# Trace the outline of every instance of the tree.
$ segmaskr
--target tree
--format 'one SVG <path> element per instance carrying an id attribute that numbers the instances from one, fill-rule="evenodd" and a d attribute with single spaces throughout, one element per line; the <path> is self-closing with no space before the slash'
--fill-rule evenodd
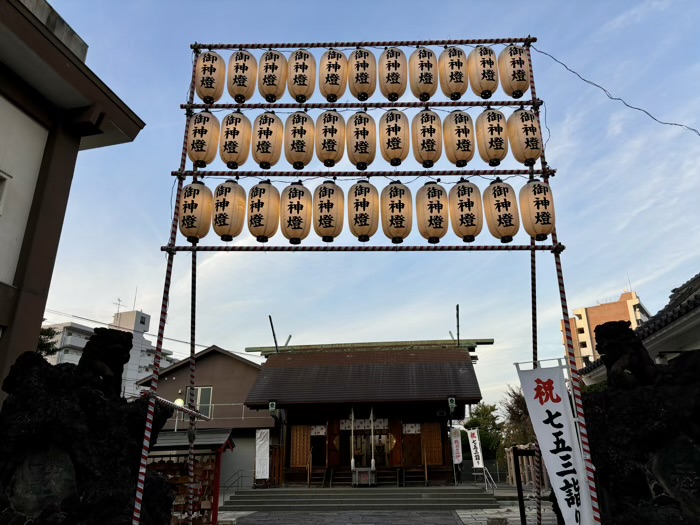
<path id="1" fill-rule="evenodd" d="M 516 445 L 522 445 L 536 442 L 534 430 L 528 412 L 525 398 L 521 388 L 508 385 L 505 396 L 500 402 L 502 411 L 505 415 L 505 420 L 503 426 L 503 443 L 505 447 L 510 447 Z"/>
<path id="2" fill-rule="evenodd" d="M 40 331 L 39 340 L 38 340 L 36 352 L 43 356 L 50 356 L 56 354 L 61 348 L 56 345 L 55 339 L 59 332 L 59 331 L 51 327 L 42 327 Z"/>
<path id="3" fill-rule="evenodd" d="M 496 459 L 498 449 L 502 439 L 502 432 L 503 424 L 498 420 L 497 409 L 497 405 L 491 405 L 481 402 L 471 410 L 471 417 L 463 423 L 466 429 L 479 428 L 479 435 L 482 449 L 482 453 L 485 459 Z M 469 450 L 469 445 L 467 438 L 466 433 L 462 432 L 463 450 Z"/>

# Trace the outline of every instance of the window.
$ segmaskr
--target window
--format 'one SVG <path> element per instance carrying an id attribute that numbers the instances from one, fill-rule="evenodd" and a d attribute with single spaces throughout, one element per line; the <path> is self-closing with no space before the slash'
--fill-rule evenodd
<path id="1" fill-rule="evenodd" d="M 213 387 L 194 387 L 195 390 L 194 395 L 195 406 L 197 410 L 207 417 L 211 417 L 212 407 Z M 185 405 L 186 407 L 189 400 L 190 387 L 187 387 L 187 390 L 185 400 Z M 182 419 L 189 417 L 190 416 L 186 416 Z"/>
<path id="2" fill-rule="evenodd" d="M 587 348 L 587 342 L 585 341 L 581 341 L 579 344 L 580 348 Z"/>
<path id="3" fill-rule="evenodd" d="M 140 316 L 140 323 L 141 325 L 145 325 L 146 320 L 145 316 Z"/>
<path id="4" fill-rule="evenodd" d="M 583 334 L 585 331 L 583 327 L 579 327 L 577 330 L 579 334 Z"/>
<path id="5" fill-rule="evenodd" d="M 10 192 L 8 192 L 9 180 L 13 177 L 8 173 L 0 169 L 0 215 L 2 215 L 5 199 L 6 195 Z"/>

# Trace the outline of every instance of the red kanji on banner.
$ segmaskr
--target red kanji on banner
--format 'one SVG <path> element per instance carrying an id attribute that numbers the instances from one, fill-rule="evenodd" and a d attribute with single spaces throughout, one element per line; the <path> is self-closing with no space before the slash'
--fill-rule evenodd
<path id="1" fill-rule="evenodd" d="M 551 401 L 554 403 L 558 403 L 561 402 L 561 397 L 557 395 L 554 391 L 554 385 L 552 379 L 550 379 L 543 381 L 540 379 L 535 379 L 536 384 L 535 393 L 535 397 L 540 403 L 540 405 L 544 405 L 546 402 Z"/>

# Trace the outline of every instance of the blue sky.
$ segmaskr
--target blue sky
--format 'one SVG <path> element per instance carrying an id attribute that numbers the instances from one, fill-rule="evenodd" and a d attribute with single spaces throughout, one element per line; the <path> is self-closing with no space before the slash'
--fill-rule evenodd
<path id="1" fill-rule="evenodd" d="M 47 308 L 101 321 L 110 321 L 118 297 L 130 308 L 137 288 L 136 307 L 152 314 L 156 331 L 165 271 L 165 255 L 159 250 L 169 237 L 173 181 L 169 173 L 179 165 L 185 116 L 178 106 L 185 101 L 191 68 L 190 42 L 237 43 L 501 38 L 535 36 L 539 48 L 632 105 L 645 108 L 659 119 L 700 128 L 700 37 L 696 27 L 700 5 L 693 1 L 554 2 L 364 2 L 259 2 L 101 1 L 53 0 L 52 5 L 89 45 L 87 65 L 148 124 L 133 144 L 83 152 L 79 156 Z M 507 383 L 517 383 L 514 363 L 531 357 L 529 253 L 227 253 L 199 255 L 198 341 L 236 351 L 273 344 L 267 316 L 272 314 L 280 343 L 292 334 L 291 344 L 303 344 L 448 338 L 455 331 L 455 304 L 460 304 L 462 338 L 495 338 L 495 346 L 481 348 L 477 372 L 486 402 L 498 402 Z M 618 297 L 631 284 L 652 314 L 665 305 L 670 291 L 700 270 L 697 196 L 700 192 L 700 136 L 677 127 L 661 125 L 607 97 L 543 54 L 532 51 L 538 98 L 545 100 L 547 160 L 558 173 L 552 181 L 560 240 L 567 248 L 562 257 L 570 310 Z M 542 252 L 537 256 L 540 358 L 563 357 L 559 323 L 561 316 L 553 257 Z M 189 338 L 189 254 L 176 255 L 166 337 Z M 485 229 L 476 242 L 497 245 Z M 336 244 L 347 245 L 357 242 L 345 231 Z M 415 228 L 407 244 L 425 244 Z M 183 356 L 187 347 L 168 342 L 166 346 Z M 72 320 L 56 314 L 46 314 L 51 322 Z M 450 233 L 443 243 L 456 244 L 460 241 Z M 380 231 L 372 244 L 387 244 Z M 529 242 L 522 230 L 514 243 Z M 220 244 L 211 233 L 203 244 Z M 245 231 L 239 243 L 254 244 Z M 511 156 L 503 168 L 518 168 Z M 389 168 L 378 154 L 377 169 Z M 526 181 L 510 179 L 517 191 Z M 489 180 L 474 179 L 483 191 Z M 478 158 L 469 168 L 486 168 Z M 280 233 L 271 244 L 286 244 Z M 275 183 L 280 190 L 292 179 Z M 500 89 L 494 100 L 507 99 Z M 447 188 L 456 179 L 443 178 Z M 242 181 L 247 190 L 255 181 Z M 476 119 L 478 109 L 467 110 Z"/>

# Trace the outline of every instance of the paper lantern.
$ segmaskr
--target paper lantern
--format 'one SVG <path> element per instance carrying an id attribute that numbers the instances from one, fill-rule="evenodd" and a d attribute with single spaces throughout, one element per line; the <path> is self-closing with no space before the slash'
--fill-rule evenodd
<path id="1" fill-rule="evenodd" d="M 215 233 L 224 241 L 230 241 L 241 233 L 246 219 L 246 194 L 244 189 L 234 180 L 228 180 L 217 186 L 214 192 L 214 211 L 212 220 Z"/>
<path id="2" fill-rule="evenodd" d="M 258 242 L 266 242 L 275 235 L 279 226 L 280 208 L 280 195 L 278 190 L 271 184 L 270 180 L 265 180 L 252 187 L 249 192 L 248 205 L 248 228 L 250 233 L 255 237 Z"/>
<path id="3" fill-rule="evenodd" d="M 268 169 L 277 163 L 281 155 L 283 144 L 284 127 L 280 118 L 272 112 L 264 112 L 255 119 L 253 128 L 252 149 L 252 153 L 254 161 L 259 164 L 261 169 Z"/>
<path id="4" fill-rule="evenodd" d="M 351 94 L 360 101 L 364 101 L 371 97 L 376 90 L 377 76 L 377 63 L 373 53 L 366 49 L 362 48 L 358 48 L 350 54 L 348 61 L 348 84 Z"/>
<path id="5" fill-rule="evenodd" d="M 518 162 L 522 163 L 526 166 L 533 166 L 541 154 L 542 140 L 540 127 L 536 115 L 533 111 L 518 109 L 507 119 L 507 128 L 509 141 L 513 156 Z"/>
<path id="6" fill-rule="evenodd" d="M 453 232 L 465 242 L 473 242 L 483 227 L 483 213 L 481 195 L 478 187 L 474 184 L 462 178 L 452 188 L 449 193 L 449 202 L 450 216 Z"/>
<path id="7" fill-rule="evenodd" d="M 435 182 L 430 181 L 417 190 L 416 197 L 416 216 L 419 233 L 432 244 L 436 244 L 447 233 L 449 222 L 448 194 L 444 187 Z"/>
<path id="8" fill-rule="evenodd" d="M 283 234 L 293 246 L 300 244 L 302 240 L 308 236 L 311 227 L 312 209 L 312 200 L 311 191 L 308 189 L 299 181 L 291 184 L 282 191 L 280 205 L 280 227 Z"/>
<path id="9" fill-rule="evenodd" d="M 211 113 L 207 111 L 193 114 L 190 118 L 188 133 L 188 156 L 193 162 L 195 167 L 200 168 L 204 168 L 215 159 L 219 145 L 220 125 L 218 119 Z"/>
<path id="10" fill-rule="evenodd" d="M 313 55 L 307 49 L 300 49 L 292 53 L 288 62 L 288 69 L 287 80 L 289 93 L 298 103 L 303 103 L 310 99 L 315 89 L 316 77 L 316 61 Z"/>
<path id="11" fill-rule="evenodd" d="M 256 58 L 249 52 L 244 50 L 234 51 L 229 60 L 228 73 L 228 89 L 229 93 L 236 103 L 242 104 L 251 98 L 254 94 L 256 85 L 258 68 Z"/>
<path id="12" fill-rule="evenodd" d="M 398 110 L 393 109 L 384 113 L 379 120 L 379 141 L 381 153 L 384 159 L 393 166 L 398 166 L 407 158 L 410 148 L 410 127 L 408 118 L 405 114 Z"/>
<path id="13" fill-rule="evenodd" d="M 508 153 L 508 136 L 505 116 L 499 111 L 491 109 L 487 109 L 478 116 L 475 124 L 478 150 L 480 155 L 483 160 L 493 167 L 498 166 Z"/>
<path id="14" fill-rule="evenodd" d="M 196 243 L 207 235 L 211 226 L 213 210 L 213 198 L 211 190 L 205 186 L 203 182 L 199 181 L 195 181 L 181 189 L 179 230 L 186 237 L 189 242 Z"/>
<path id="15" fill-rule="evenodd" d="M 344 220 L 344 194 L 341 187 L 331 181 L 326 181 L 315 188 L 313 199 L 314 217 L 314 229 L 317 235 L 321 237 L 323 242 L 332 242 L 342 232 Z"/>
<path id="16" fill-rule="evenodd" d="M 287 65 L 287 61 L 284 55 L 278 51 L 270 50 L 262 54 L 259 66 L 258 75 L 258 88 L 260 93 L 268 103 L 274 103 L 284 95 L 288 70 Z"/>
<path id="17" fill-rule="evenodd" d="M 450 162 L 458 167 L 464 167 L 471 161 L 474 156 L 476 148 L 475 139 L 474 126 L 471 117 L 466 112 L 459 110 L 454 110 L 445 119 L 443 123 L 443 133 L 445 152 L 446 156 Z"/>
<path id="18" fill-rule="evenodd" d="M 498 60 L 498 64 L 500 80 L 503 90 L 507 95 L 517 99 L 522 97 L 524 93 L 528 90 L 530 85 L 529 70 L 527 62 L 527 56 L 525 48 L 521 46 L 509 45 L 500 52 Z"/>
<path id="19" fill-rule="evenodd" d="M 250 151 L 251 143 L 252 126 L 250 120 L 242 113 L 239 111 L 227 115 L 223 120 L 223 124 L 220 141 L 220 157 L 229 169 L 236 169 L 246 162 Z"/>
<path id="20" fill-rule="evenodd" d="M 330 49 L 323 54 L 320 62 L 319 81 L 319 86 L 321 94 L 329 102 L 336 102 L 344 94 L 347 84 L 348 68 L 347 63 L 347 59 L 342 52 L 334 49 Z"/>
<path id="21" fill-rule="evenodd" d="M 380 56 L 378 68 L 379 85 L 382 95 L 390 101 L 397 101 L 405 92 L 408 80 L 408 68 L 406 56 L 401 50 L 395 47 L 391 47 L 386 49 Z"/>
<path id="22" fill-rule="evenodd" d="M 376 233 L 379 223 L 379 193 L 375 186 L 370 183 L 366 180 L 361 180 L 350 188 L 348 196 L 348 220 L 350 231 L 361 242 L 367 242 Z"/>
<path id="23" fill-rule="evenodd" d="M 434 52 L 428 48 L 424 47 L 418 47 L 411 55 L 409 61 L 410 83 L 412 94 L 421 101 L 427 101 L 437 92 L 439 75 L 438 70 L 438 61 Z"/>
<path id="24" fill-rule="evenodd" d="M 444 49 L 439 58 L 438 62 L 439 80 L 441 89 L 444 94 L 452 100 L 459 100 L 466 92 L 468 88 L 467 57 L 464 51 L 458 47 L 451 46 Z"/>
<path id="25" fill-rule="evenodd" d="M 555 214 L 553 196 L 549 185 L 534 179 L 521 188 L 519 195 L 520 207 L 524 229 L 525 229 L 529 236 L 535 238 L 536 241 L 543 241 L 547 239 L 547 236 L 553 232 L 555 227 Z"/>
<path id="26" fill-rule="evenodd" d="M 400 244 L 410 234 L 412 227 L 413 210 L 412 209 L 412 196 L 409 188 L 398 181 L 394 181 L 383 189 L 381 195 L 381 207 L 382 225 L 384 233 L 395 244 Z"/>
<path id="27" fill-rule="evenodd" d="M 366 170 L 369 165 L 373 162 L 376 154 L 376 127 L 374 119 L 366 112 L 360 111 L 351 116 L 348 121 L 346 132 L 348 159 L 359 170 Z"/>
<path id="28" fill-rule="evenodd" d="M 297 111 L 289 116 L 286 122 L 285 129 L 285 156 L 288 162 L 296 169 L 303 169 L 313 158 L 314 141 L 315 141 L 314 125 L 312 117 L 302 111 Z"/>
<path id="29" fill-rule="evenodd" d="M 414 157 L 425 168 L 431 168 L 440 157 L 442 152 L 442 127 L 439 116 L 431 110 L 425 109 L 414 116 L 412 123 L 412 141 Z"/>
<path id="30" fill-rule="evenodd" d="M 199 55 L 196 62 L 195 81 L 195 90 L 198 96 L 206 104 L 212 104 L 220 99 L 223 93 L 226 82 L 225 62 L 220 55 L 212 51 L 208 51 Z"/>
<path id="31" fill-rule="evenodd" d="M 498 178 L 492 182 L 484 192 L 483 203 L 486 221 L 489 230 L 491 234 L 503 243 L 510 243 L 519 230 L 519 218 L 517 202 L 514 190 L 509 184 L 503 182 Z"/>
<path id="32" fill-rule="evenodd" d="M 484 46 L 478 46 L 468 55 L 467 62 L 467 67 L 469 82 L 474 93 L 484 99 L 489 99 L 496 90 L 498 86 L 498 76 L 497 59 L 495 53 L 491 48 Z"/>
<path id="33" fill-rule="evenodd" d="M 329 110 L 320 114 L 317 120 L 315 133 L 316 137 L 316 154 L 319 160 L 327 167 L 332 167 L 342 160 L 345 149 L 346 133 L 345 122 L 341 114 L 333 110 Z"/>

